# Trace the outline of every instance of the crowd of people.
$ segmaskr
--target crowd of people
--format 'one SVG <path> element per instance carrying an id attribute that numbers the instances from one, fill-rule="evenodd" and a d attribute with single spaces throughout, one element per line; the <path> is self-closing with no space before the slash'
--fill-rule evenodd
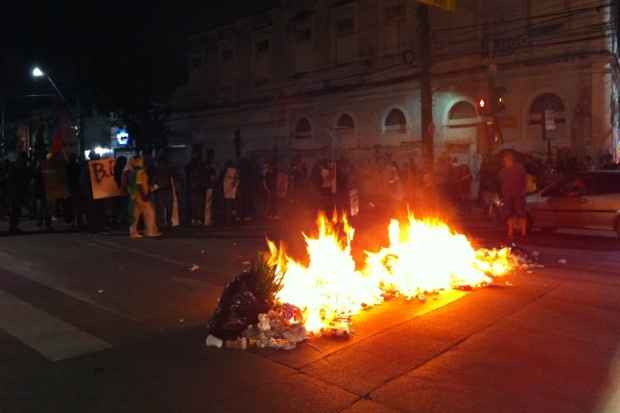
<path id="1" fill-rule="evenodd" d="M 397 162 L 388 154 L 357 162 L 342 158 L 336 161 L 321 159 L 309 164 L 299 156 L 286 161 L 277 158 L 263 160 L 247 157 L 218 166 L 214 162 L 214 153 L 209 153 L 205 159 L 197 152 L 185 166 L 171 160 L 167 151 L 155 157 L 117 157 L 114 166 L 114 178 L 122 196 L 105 199 L 93 199 L 88 163 L 79 161 L 75 155 L 65 156 L 60 153 L 34 157 L 23 152 L 18 154 L 14 162 L 4 161 L 0 166 L 0 220 L 8 220 L 10 233 L 20 233 L 19 220 L 24 216 L 34 219 L 43 230 L 53 230 L 55 221 L 63 220 L 76 229 L 100 232 L 115 228 L 127 228 L 131 238 L 156 237 L 177 227 L 202 226 L 234 226 L 258 220 L 278 220 L 285 211 L 292 208 L 330 211 L 334 209 L 349 211 L 352 190 L 357 191 L 369 206 L 382 206 L 390 214 L 408 207 L 414 210 L 429 203 L 430 198 L 434 204 L 468 215 L 476 202 L 486 203 L 488 194 L 502 195 L 516 220 L 511 222 L 509 234 L 513 236 L 513 228 L 521 225 L 522 193 L 532 192 L 546 180 L 550 169 L 522 162 L 501 165 L 501 159 L 487 159 L 472 170 L 469 163 L 447 156 L 440 156 L 431 169 L 428 164 L 418 167 L 414 159 Z"/>

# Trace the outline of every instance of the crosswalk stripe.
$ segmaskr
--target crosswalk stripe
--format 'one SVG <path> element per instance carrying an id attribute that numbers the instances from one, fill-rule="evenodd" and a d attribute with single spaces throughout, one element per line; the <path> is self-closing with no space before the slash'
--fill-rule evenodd
<path id="1" fill-rule="evenodd" d="M 4 291 L 0 290 L 0 328 L 52 361 L 58 361 L 111 348 L 110 344 L 42 311 Z"/>

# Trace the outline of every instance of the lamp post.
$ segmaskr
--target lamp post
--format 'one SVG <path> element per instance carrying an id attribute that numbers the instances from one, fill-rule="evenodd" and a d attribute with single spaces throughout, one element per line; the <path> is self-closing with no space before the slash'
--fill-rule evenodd
<path id="1" fill-rule="evenodd" d="M 61 99 L 67 110 L 71 116 L 75 121 L 75 117 L 71 112 L 66 99 L 50 75 L 42 70 L 39 66 L 35 66 L 32 70 L 31 74 L 34 78 L 38 78 L 45 77 L 49 82 L 52 86 L 57 94 Z M 78 113 L 77 117 L 78 125 L 79 152 L 80 159 L 83 159 L 84 155 L 84 147 L 82 127 L 81 121 L 81 117 Z M 78 111 L 79 113 L 79 99 L 78 101 Z"/>
<path id="2" fill-rule="evenodd" d="M 33 68 L 32 72 L 32 76 L 36 78 L 45 77 L 46 77 L 57 93 L 64 103 L 66 103 L 66 100 L 64 96 L 53 80 L 50 75 L 44 72 L 43 72 L 38 66 Z"/>

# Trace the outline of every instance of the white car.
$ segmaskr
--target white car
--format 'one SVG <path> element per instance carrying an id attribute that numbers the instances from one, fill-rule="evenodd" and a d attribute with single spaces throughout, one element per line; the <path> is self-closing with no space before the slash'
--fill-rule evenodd
<path id="1" fill-rule="evenodd" d="M 548 230 L 554 230 L 561 227 L 603 230 L 614 230 L 620 237 L 620 171 L 603 171 L 585 172 L 558 182 L 526 197 L 529 224 L 531 228 L 540 228 Z"/>

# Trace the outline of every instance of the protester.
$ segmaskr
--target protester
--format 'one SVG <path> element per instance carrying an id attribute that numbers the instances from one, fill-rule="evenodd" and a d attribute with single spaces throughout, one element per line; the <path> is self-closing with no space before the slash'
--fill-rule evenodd
<path id="1" fill-rule="evenodd" d="M 27 156 L 25 152 L 20 152 L 17 156 L 17 158 L 13 165 L 9 168 L 8 175 L 8 192 L 10 208 L 9 227 L 9 232 L 12 234 L 17 234 L 22 232 L 19 228 L 19 220 L 26 190 L 28 174 L 27 171 Z"/>
<path id="2" fill-rule="evenodd" d="M 143 219 L 145 228 L 144 235 L 148 237 L 157 237 L 161 236 L 156 223 L 155 212 L 151 200 L 149 199 L 150 189 L 148 176 L 144 167 L 144 160 L 139 156 L 135 156 L 128 162 L 127 187 L 127 191 L 130 197 L 130 210 L 132 213 L 132 222 L 129 229 L 129 234 L 132 239 L 143 238 L 138 229 L 141 217 Z"/>
<path id="3" fill-rule="evenodd" d="M 201 153 L 197 151 L 192 152 L 192 158 L 186 167 L 187 191 L 188 200 L 187 200 L 189 220 L 192 225 L 199 225 L 204 223 L 204 206 L 207 187 L 207 179 L 206 166 L 201 158 Z"/>
<path id="4" fill-rule="evenodd" d="M 509 152 L 504 155 L 504 168 L 500 171 L 498 176 L 505 209 L 505 215 L 507 219 L 507 230 L 509 239 L 513 239 L 515 226 L 517 226 L 520 230 L 521 237 L 525 237 L 527 232 L 526 209 L 526 203 L 525 198 L 527 191 L 527 173 L 521 164 L 514 159 L 514 155 Z"/>
<path id="5" fill-rule="evenodd" d="M 235 215 L 237 206 L 236 203 L 238 195 L 238 190 L 240 181 L 237 169 L 231 161 L 228 161 L 226 165 L 222 185 L 224 201 L 224 216 L 225 224 L 229 226 L 235 223 Z"/>
<path id="6" fill-rule="evenodd" d="M 239 162 L 239 176 L 240 180 L 239 187 L 239 216 L 243 221 L 248 222 L 252 220 L 256 213 L 257 179 L 257 172 L 254 164 L 249 158 L 242 158 Z"/>
<path id="7" fill-rule="evenodd" d="M 471 212 L 471 187 L 473 178 L 469 166 L 465 163 L 458 163 L 455 169 L 456 183 L 456 194 L 457 206 L 461 212 L 468 216 Z"/>
<path id="8" fill-rule="evenodd" d="M 277 171 L 271 162 L 265 162 L 263 169 L 262 178 L 263 176 L 262 184 L 265 195 L 266 203 L 265 215 L 267 219 L 279 219 L 278 210 L 277 181 Z"/>
<path id="9" fill-rule="evenodd" d="M 394 160 L 389 165 L 386 172 L 386 189 L 391 201 L 391 211 L 394 215 L 401 208 L 404 195 L 403 186 L 400 171 L 398 165 Z"/>
<path id="10" fill-rule="evenodd" d="M 68 183 L 69 197 L 67 204 L 69 207 L 69 221 L 71 225 L 80 229 L 84 227 L 84 214 L 85 212 L 83 195 L 80 186 L 81 165 L 76 154 L 71 154 L 68 161 L 66 174 Z"/>
<path id="11" fill-rule="evenodd" d="M 154 190 L 153 194 L 156 210 L 157 222 L 158 228 L 170 228 L 172 220 L 172 213 L 173 197 L 171 181 L 172 177 L 167 153 L 162 152 L 158 158 L 153 179 Z"/>

